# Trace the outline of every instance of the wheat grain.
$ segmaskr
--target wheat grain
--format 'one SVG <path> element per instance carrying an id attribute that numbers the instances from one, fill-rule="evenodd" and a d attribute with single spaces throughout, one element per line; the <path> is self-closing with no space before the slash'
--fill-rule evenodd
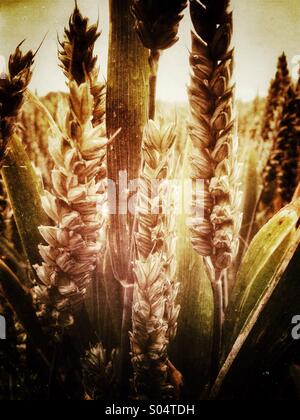
<path id="1" fill-rule="evenodd" d="M 132 10 L 136 20 L 136 29 L 144 46 L 150 50 L 156 51 L 168 49 L 178 41 L 178 36 L 179 24 L 183 17 L 182 11 L 187 7 L 187 0 L 174 0 L 171 2 L 168 0 L 155 1 L 149 0 L 133 0 Z"/>
<path id="2" fill-rule="evenodd" d="M 190 128 L 190 133 L 193 144 L 191 159 L 194 179 L 200 179 L 205 181 L 204 208 L 204 220 L 202 225 L 198 226 L 198 220 L 192 221 L 193 245 L 200 255 L 211 258 L 216 272 L 220 273 L 231 265 L 238 247 L 237 234 L 239 223 L 236 223 L 238 213 L 236 199 L 236 185 L 230 183 L 236 179 L 236 168 L 233 159 L 234 150 L 233 89 L 232 82 L 233 52 L 230 48 L 232 29 L 232 15 L 227 11 L 228 3 L 215 0 L 201 4 L 197 1 L 191 1 L 191 7 L 192 17 L 197 35 L 193 34 L 193 46 L 191 55 L 192 79 L 189 94 L 192 117 Z M 203 22 L 205 18 L 208 23 L 204 27 Z"/>
<path id="3" fill-rule="evenodd" d="M 235 156 L 237 151 L 234 130 L 233 108 L 234 102 L 234 88 L 232 83 L 233 63 L 233 52 L 231 48 L 232 28 L 232 14 L 229 10 L 229 1 L 219 0 L 201 1 L 191 0 L 191 15 L 195 31 L 192 35 L 192 50 L 190 59 L 192 71 L 192 77 L 189 89 L 189 96 L 191 112 L 190 135 L 192 142 L 191 162 L 193 180 L 204 180 L 204 192 L 203 202 L 199 203 L 196 196 L 193 208 L 203 206 L 204 214 L 203 218 L 192 216 L 190 222 L 193 247 L 201 256 L 205 257 L 214 292 L 215 308 L 215 358 L 219 351 L 221 336 L 221 327 L 224 316 L 224 307 L 227 300 L 223 295 L 223 290 L 222 280 L 226 271 L 232 264 L 237 254 L 239 231 L 241 223 L 240 204 L 240 195 L 238 191 L 238 182 L 239 168 Z"/>
<path id="4" fill-rule="evenodd" d="M 89 350 L 82 361 L 83 373 L 83 380 L 86 392 L 86 393 L 90 399 L 98 401 L 109 400 L 113 400 L 117 398 L 117 390 L 116 388 L 118 359 L 119 355 L 118 351 L 114 350 L 109 355 L 100 342 L 99 344 Z"/>
<path id="5" fill-rule="evenodd" d="M 100 35 L 97 25 L 89 25 L 89 19 L 82 16 L 76 4 L 75 9 L 69 21 L 69 28 L 65 29 L 63 41 L 60 42 L 61 49 L 59 52 L 59 58 L 65 75 L 68 81 L 76 81 L 78 85 L 88 81 L 90 84 L 91 92 L 94 99 L 93 121 L 94 127 L 104 122 L 105 114 L 105 84 L 98 81 L 99 73 L 97 66 L 97 56 L 94 55 L 94 50 L 95 44 Z"/>
<path id="6" fill-rule="evenodd" d="M 21 43 L 10 57 L 8 65 L 8 72 L 4 77 L 0 78 L 0 167 L 2 166 L 10 136 L 16 128 L 16 121 L 24 101 L 26 89 L 27 89 L 32 77 L 32 73 L 31 68 L 34 61 L 34 55 L 31 50 L 27 54 L 23 54 L 20 48 Z"/>
<path id="7" fill-rule="evenodd" d="M 283 118 L 280 124 L 278 136 L 276 143 L 276 150 L 273 156 L 274 161 L 272 162 L 277 172 L 277 191 L 279 200 L 277 204 L 278 210 L 283 207 L 291 201 L 299 181 L 298 172 L 300 137 L 299 129 L 300 121 L 300 99 L 294 88 L 290 87 L 287 92 L 285 105 L 283 109 Z"/>
<path id="8" fill-rule="evenodd" d="M 176 302 L 179 287 L 176 277 L 175 249 L 176 245 L 174 222 L 172 211 L 167 216 L 163 210 L 163 202 L 170 209 L 171 200 L 164 201 L 168 195 L 164 181 L 170 176 L 173 148 L 175 137 L 175 129 L 174 125 L 159 127 L 152 121 L 149 122 L 145 129 L 143 141 L 143 166 L 141 174 L 138 204 L 136 243 L 136 255 L 134 270 L 136 280 L 134 290 L 133 313 L 133 331 L 131 335 L 132 359 L 135 375 L 135 389 L 140 398 L 172 398 L 176 394 L 171 381 L 171 372 L 167 352 L 167 348 L 170 341 L 176 334 L 179 307 Z M 153 186 L 153 181 L 158 181 L 159 185 Z"/>
<path id="9" fill-rule="evenodd" d="M 97 240 L 103 221 L 101 210 L 102 194 L 98 192 L 100 187 L 96 180 L 103 164 L 106 154 L 107 141 L 103 124 L 93 129 L 91 120 L 93 115 L 94 103 L 89 84 L 85 83 L 80 86 L 75 82 L 70 82 L 70 112 L 66 119 L 66 130 L 61 136 L 50 139 L 49 150 L 55 164 L 55 168 L 52 172 L 52 179 L 53 189 L 52 193 L 46 192 L 42 199 L 44 209 L 55 225 L 54 227 L 41 227 L 40 231 L 48 246 L 40 245 L 40 252 L 44 262 L 43 266 L 37 267 L 37 272 L 42 284 L 48 287 L 56 308 L 59 312 L 66 313 L 65 321 L 69 322 L 69 311 L 82 303 L 87 287 L 93 277 L 98 254 L 101 250 Z"/>
<path id="10" fill-rule="evenodd" d="M 53 163 L 48 151 L 48 139 L 49 125 L 48 120 L 44 115 L 37 107 L 37 106 L 29 101 L 23 107 L 19 120 L 18 129 L 18 134 L 22 141 L 22 142 L 36 172 L 43 181 L 43 185 L 47 188 L 50 188 L 51 184 L 51 172 L 53 168 Z"/>
<path id="11" fill-rule="evenodd" d="M 278 100 L 280 92 L 280 81 L 277 76 L 271 83 L 268 94 L 265 110 L 263 118 L 261 134 L 263 141 L 267 141 L 271 140 L 272 126 L 274 124 L 274 120 L 275 112 L 277 108 L 278 104 Z M 279 75 L 279 73 L 276 74 Z"/>
<path id="12" fill-rule="evenodd" d="M 286 55 L 282 54 L 278 59 L 277 70 L 275 78 L 271 85 L 266 111 L 265 119 L 269 118 L 265 123 L 262 133 L 264 139 L 269 141 L 270 145 L 267 151 L 268 156 L 266 165 L 263 169 L 262 178 L 262 190 L 259 205 L 259 209 L 258 218 L 261 218 L 265 222 L 274 215 L 275 209 L 275 204 L 277 185 L 277 161 L 276 157 L 277 153 L 277 143 L 280 126 L 283 116 L 283 109 L 288 89 L 291 87 L 291 79 L 289 73 Z"/>
<path id="13" fill-rule="evenodd" d="M 21 43 L 16 49 L 14 53 L 10 56 L 8 66 L 8 73 L 0 78 L 0 170 L 3 164 L 9 144 L 9 140 L 14 131 L 17 130 L 17 120 L 25 100 L 25 94 L 32 77 L 32 73 L 31 69 L 34 62 L 34 54 L 30 51 L 26 54 L 21 53 Z M 1 175 L 0 176 L 0 231 L 3 236 L 8 234 L 7 229 L 11 220 L 11 209 L 7 197 Z"/>
<path id="14" fill-rule="evenodd" d="M 278 58 L 277 71 L 275 77 L 271 82 L 266 104 L 265 111 L 263 119 L 262 128 L 261 134 L 264 141 L 270 141 L 272 145 L 274 139 L 274 134 L 276 138 L 277 133 L 278 125 L 282 116 L 282 109 L 284 102 L 285 95 L 288 89 L 291 85 L 291 79 L 289 73 L 287 59 L 284 53 Z"/>
<path id="15" fill-rule="evenodd" d="M 105 112 L 103 104 L 103 85 L 97 83 L 98 73 L 96 66 L 97 58 L 93 54 L 95 43 L 99 36 L 96 25 L 88 27 L 88 19 L 82 16 L 76 4 L 75 10 L 70 19 L 69 29 L 65 29 L 65 35 L 59 56 L 65 74 L 68 79 L 69 92 L 69 104 L 67 112 L 60 106 L 56 107 L 57 126 L 54 122 L 53 117 L 49 116 L 53 137 L 49 139 L 49 151 L 55 165 L 51 175 L 52 187 L 51 193 L 46 191 L 42 199 L 44 209 L 54 223 L 53 227 L 41 227 L 40 231 L 48 246 L 40 245 L 40 252 L 45 264 L 36 269 L 42 284 L 48 288 L 48 303 L 53 309 L 53 314 L 63 324 L 68 325 L 73 322 L 72 313 L 82 305 L 87 288 L 93 279 L 99 254 L 103 251 L 103 244 L 100 239 L 105 220 L 103 210 L 106 200 L 106 155 L 108 143 L 104 118 Z"/>
<path id="16" fill-rule="evenodd" d="M 93 98 L 90 92 L 90 84 L 83 84 L 79 88 L 75 82 L 70 82 L 70 113 L 66 119 L 65 134 L 50 140 L 50 153 L 55 163 L 55 169 L 52 173 L 53 194 L 46 193 L 43 199 L 44 209 L 57 227 L 42 227 L 41 232 L 50 247 L 41 246 L 41 253 L 46 263 L 37 269 L 42 282 L 49 287 L 50 295 L 56 309 L 55 315 L 59 316 L 59 311 L 68 311 L 71 307 L 80 303 L 85 293 L 87 286 L 92 279 L 98 253 L 102 250 L 98 242 L 98 234 L 103 222 L 101 211 L 101 206 L 105 197 L 99 192 L 100 184 L 96 180 L 103 171 L 107 142 L 105 136 L 105 129 L 103 125 L 93 128 L 91 121 L 93 114 Z M 66 316 L 63 322 L 69 322 Z"/>
<path id="17" fill-rule="evenodd" d="M 183 12 L 187 5 L 187 0 L 162 0 L 158 1 L 146 0 L 134 0 L 132 6 L 132 12 L 136 21 L 136 30 L 145 48 L 149 49 L 149 63 L 150 67 L 149 88 L 149 119 L 153 120 L 155 116 L 155 105 L 157 78 L 158 67 L 161 51 L 165 50 L 173 46 L 179 40 L 178 36 L 179 24 L 183 17 Z"/>

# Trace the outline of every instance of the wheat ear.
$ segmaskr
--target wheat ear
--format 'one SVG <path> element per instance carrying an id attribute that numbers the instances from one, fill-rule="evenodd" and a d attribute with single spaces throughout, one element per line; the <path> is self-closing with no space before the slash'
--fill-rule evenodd
<path id="1" fill-rule="evenodd" d="M 59 58 L 61 66 L 68 81 L 76 81 L 78 85 L 88 81 L 90 84 L 91 92 L 94 99 L 93 121 L 94 127 L 104 122 L 105 114 L 105 84 L 98 81 L 99 74 L 99 70 L 97 66 L 97 57 L 94 53 L 95 44 L 100 36 L 98 29 L 98 25 L 89 25 L 89 19 L 82 16 L 76 4 L 75 9 L 69 21 L 69 27 L 65 29 L 64 38 L 60 43 L 61 48 L 59 52 Z"/>
<path id="2" fill-rule="evenodd" d="M 154 121 L 155 113 L 156 88 L 157 82 L 157 75 L 160 56 L 162 51 L 172 47 L 178 40 L 178 36 L 179 24 L 183 17 L 183 11 L 187 5 L 187 0 L 162 0 L 158 1 L 148 0 L 133 0 L 132 11 L 136 21 L 136 30 L 145 48 L 149 49 L 149 63 L 150 67 L 149 90 L 149 119 Z"/>
<path id="3" fill-rule="evenodd" d="M 176 277 L 175 249 L 176 242 L 172 215 L 166 215 L 162 207 L 164 198 L 166 194 L 164 181 L 170 176 L 171 163 L 175 136 L 175 126 L 158 127 L 153 121 L 149 121 L 144 133 L 142 153 L 143 153 L 143 163 L 140 182 L 137 216 L 136 255 L 134 266 L 135 279 L 133 311 L 133 331 L 131 335 L 132 360 L 135 376 L 134 382 L 136 391 L 140 398 L 173 398 L 176 392 L 172 383 L 170 363 L 168 359 L 167 348 L 170 341 L 176 335 L 177 322 L 179 307 L 176 303 L 178 284 Z M 164 204 L 169 207 L 170 202 Z M 154 185 L 155 180 L 158 184 Z"/>
<path id="4" fill-rule="evenodd" d="M 261 134 L 262 139 L 267 142 L 271 139 L 272 130 L 272 126 L 274 122 L 275 113 L 278 106 L 278 100 L 280 92 L 280 80 L 276 77 L 271 83 L 269 90 L 266 104 L 262 123 Z"/>
<path id="5" fill-rule="evenodd" d="M 295 91 L 293 87 L 290 87 L 287 92 L 285 105 L 283 109 L 283 117 L 279 127 L 279 131 L 275 150 L 273 156 L 273 163 L 277 171 L 277 181 L 276 179 L 278 199 L 277 208 L 279 210 L 286 205 L 291 202 L 299 181 L 298 168 L 299 157 L 300 137 L 299 129 L 300 121 L 300 99 L 299 94 Z"/>
<path id="6" fill-rule="evenodd" d="M 100 342 L 99 343 L 86 352 L 85 356 L 82 361 L 83 375 L 83 381 L 85 389 L 89 399 L 98 401 L 109 400 L 117 399 L 117 391 L 116 387 L 117 379 L 117 371 L 119 353 L 114 349 L 110 355 Z"/>
<path id="7" fill-rule="evenodd" d="M 8 65 L 8 73 L 0 78 L 0 169 L 3 164 L 3 160 L 5 156 L 9 139 L 16 127 L 15 126 L 16 121 L 22 106 L 24 102 L 25 94 L 32 77 L 32 71 L 31 69 L 34 62 L 34 55 L 31 50 L 27 54 L 23 54 L 20 48 L 21 43 L 10 57 Z"/>
<path id="8" fill-rule="evenodd" d="M 47 226 L 41 227 L 40 231 L 48 246 L 40 245 L 40 252 L 45 264 L 37 268 L 37 272 L 42 284 L 48 288 L 53 301 L 55 314 L 62 314 L 61 322 L 72 322 L 71 312 L 82 304 L 87 287 L 93 278 L 98 254 L 101 250 L 98 240 L 98 235 L 103 223 L 103 218 L 101 212 L 101 206 L 103 199 L 97 179 L 102 169 L 106 153 L 107 142 L 104 125 L 93 127 L 92 123 L 94 103 L 89 84 L 85 83 L 79 87 L 75 81 L 70 83 L 70 111 L 66 118 L 65 132 L 50 139 L 49 150 L 56 167 L 52 172 L 52 192 L 46 192 L 42 199 L 44 209 L 54 223 L 53 227 Z"/>
<path id="9" fill-rule="evenodd" d="M 8 66 L 8 72 L 0 77 L 0 171 L 3 164 L 8 148 L 10 137 L 17 128 L 17 120 L 25 99 L 25 94 L 32 77 L 32 66 L 34 62 L 34 55 L 32 50 L 25 54 L 21 53 L 21 43 L 16 49 L 14 53 L 10 56 Z M 11 216 L 11 210 L 7 198 L 3 181 L 0 173 L 0 231 L 1 235 L 7 234 L 7 229 Z"/>
<path id="10" fill-rule="evenodd" d="M 69 93 L 69 110 L 67 114 L 60 110 L 58 128 L 51 119 L 53 135 L 49 142 L 49 150 L 55 165 L 52 175 L 52 192 L 46 192 L 42 200 L 45 211 L 54 223 L 53 227 L 41 227 L 40 231 L 48 246 L 40 245 L 40 252 L 45 264 L 36 269 L 42 284 L 48 288 L 49 301 L 53 308 L 53 313 L 62 323 L 67 325 L 73 322 L 72 313 L 82 305 L 87 287 L 93 279 L 99 254 L 103 249 L 100 241 L 101 231 L 104 224 L 103 210 L 106 200 L 106 153 L 108 144 L 103 110 L 99 115 L 99 102 L 95 98 L 95 86 L 98 73 L 96 69 L 96 59 L 93 55 L 93 48 L 98 35 L 96 26 L 88 27 L 88 19 L 83 18 L 76 5 L 75 10 L 70 20 L 70 29 L 65 31 L 65 40 L 61 45 L 63 50 L 59 54 L 65 73 L 68 78 Z"/>
<path id="11" fill-rule="evenodd" d="M 191 162 L 192 166 L 192 176 L 194 180 L 204 180 L 204 198 L 202 203 L 195 197 L 194 207 L 203 206 L 203 219 L 196 216 L 191 218 L 192 244 L 196 251 L 205 258 L 212 284 L 215 306 L 215 335 L 214 346 L 215 370 L 220 349 L 221 334 L 226 302 L 223 292 L 226 287 L 223 281 L 226 277 L 226 271 L 231 265 L 237 254 L 239 241 L 239 231 L 241 223 L 241 215 L 238 209 L 240 205 L 240 195 L 238 191 L 238 172 L 239 168 L 235 160 L 236 144 L 234 133 L 233 107 L 234 103 L 234 89 L 232 81 L 233 65 L 233 49 L 231 49 L 232 27 L 232 14 L 229 10 L 229 0 L 207 0 L 203 1 L 191 0 L 191 15 L 195 30 L 192 36 L 192 50 L 190 59 L 192 74 L 189 96 L 191 112 L 190 135 L 192 142 Z"/>
<path id="12" fill-rule="evenodd" d="M 259 215 L 264 221 L 272 217 L 275 211 L 275 202 L 277 186 L 277 158 L 276 160 L 278 135 L 280 130 L 280 125 L 283 118 L 283 110 L 288 90 L 292 87 L 288 67 L 286 55 L 284 53 L 278 58 L 277 70 L 275 78 L 271 85 L 269 95 L 267 102 L 265 120 L 262 133 L 265 140 L 269 140 L 270 146 L 268 153 L 268 158 L 262 174 L 262 188 L 259 200 L 259 206 L 260 210 Z"/>

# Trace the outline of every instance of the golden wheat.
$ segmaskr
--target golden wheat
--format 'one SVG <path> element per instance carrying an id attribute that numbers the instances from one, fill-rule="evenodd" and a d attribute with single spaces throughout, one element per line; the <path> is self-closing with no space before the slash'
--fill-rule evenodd
<path id="1" fill-rule="evenodd" d="M 154 121 L 156 102 L 156 96 L 157 74 L 161 52 L 173 46 L 179 39 L 178 35 L 179 25 L 183 17 L 183 12 L 187 5 L 187 0 L 162 0 L 155 2 L 151 0 L 134 0 L 132 6 L 132 12 L 135 18 L 135 28 L 145 48 L 149 49 L 149 63 L 150 67 L 149 88 L 149 119 Z"/>
<path id="2" fill-rule="evenodd" d="M 173 147 L 176 135 L 174 124 L 160 127 L 150 120 L 145 129 L 143 141 L 143 164 L 140 182 L 138 205 L 136 241 L 136 258 L 134 264 L 135 281 L 133 311 L 133 331 L 131 335 L 132 361 L 135 373 L 135 389 L 140 398 L 163 397 L 169 398 L 174 397 L 175 393 L 170 377 L 171 373 L 167 352 L 168 343 L 175 337 L 179 310 L 176 300 L 179 287 L 176 278 L 175 248 L 176 244 L 174 221 L 172 213 L 166 215 L 163 210 L 167 194 L 165 181 L 171 176 Z M 169 199 L 166 207 L 170 205 Z"/>
<path id="3" fill-rule="evenodd" d="M 99 70 L 97 67 L 97 56 L 94 55 L 95 44 L 100 35 L 97 24 L 93 25 L 89 25 L 89 19 L 82 16 L 76 4 L 75 9 L 69 21 L 69 27 L 65 29 L 63 40 L 60 43 L 61 49 L 59 55 L 61 66 L 68 81 L 76 81 L 78 85 L 85 82 L 89 82 L 92 95 L 94 99 L 93 120 L 93 125 L 96 126 L 104 122 L 105 114 L 105 84 L 98 81 L 99 75 Z"/>
<path id="4" fill-rule="evenodd" d="M 43 285 L 49 288 L 49 292 L 53 300 L 55 309 L 62 314 L 62 322 L 72 322 L 70 314 L 74 308 L 82 303 L 88 285 L 93 278 L 98 254 L 101 249 L 98 243 L 98 234 L 103 222 L 101 211 L 103 196 L 98 192 L 100 188 L 97 178 L 102 169 L 103 162 L 105 158 L 107 143 L 104 126 L 93 127 L 92 122 L 94 106 L 94 100 L 88 82 L 78 86 L 76 82 L 70 82 L 70 111 L 66 118 L 66 124 L 65 131 L 58 137 L 51 138 L 49 142 L 49 150 L 55 164 L 55 168 L 52 172 L 52 178 L 53 192 L 46 192 L 42 199 L 44 209 L 54 223 L 53 227 L 48 226 L 41 227 L 40 231 L 48 246 L 40 245 L 40 252 L 45 264 L 37 268 L 38 275 Z"/>
<path id="5" fill-rule="evenodd" d="M 1 167 L 7 150 L 7 146 L 11 135 L 16 128 L 16 122 L 25 98 L 25 94 L 32 77 L 32 71 L 31 69 L 34 62 L 34 54 L 30 51 L 24 55 L 20 49 L 21 43 L 10 57 L 8 65 L 8 73 L 0 78 L 0 167 Z"/>
<path id="6" fill-rule="evenodd" d="M 190 220 L 193 247 L 200 255 L 204 257 L 213 288 L 215 308 L 215 329 L 214 356 L 217 360 L 220 347 L 222 325 L 227 301 L 226 271 L 233 263 L 238 251 L 239 241 L 239 232 L 242 218 L 239 210 L 241 198 L 238 189 L 239 167 L 236 161 L 237 145 L 234 129 L 234 89 L 232 81 L 233 65 L 233 51 L 231 47 L 232 29 L 232 14 L 229 10 L 229 1 L 223 1 L 215 0 L 200 2 L 196 0 L 191 0 L 191 15 L 195 30 L 192 34 L 192 49 L 190 58 L 192 73 L 189 95 L 191 112 L 190 135 L 192 141 L 191 162 L 193 180 L 203 180 L 204 184 L 203 202 L 199 202 L 199 198 L 195 197 L 193 206 L 196 210 L 203 205 L 203 217 L 199 217 L 196 212 Z"/>

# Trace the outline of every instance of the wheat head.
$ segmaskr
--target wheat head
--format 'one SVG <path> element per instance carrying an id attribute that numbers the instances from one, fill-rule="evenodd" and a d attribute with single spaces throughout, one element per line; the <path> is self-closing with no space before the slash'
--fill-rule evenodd
<path id="1" fill-rule="evenodd" d="M 191 83 L 188 91 L 191 113 L 189 129 L 192 146 L 190 157 L 193 181 L 203 181 L 203 197 L 194 196 L 192 205 L 193 213 L 189 220 L 192 244 L 196 252 L 203 257 L 212 286 L 214 301 L 214 332 L 211 369 L 213 378 L 218 374 L 223 325 L 228 298 L 228 288 L 227 279 L 228 271 L 237 255 L 239 246 L 239 235 L 242 219 L 240 211 L 241 197 L 239 190 L 239 173 L 240 169 L 237 159 L 238 146 L 235 135 L 234 107 L 234 88 L 232 80 L 233 68 L 233 51 L 231 47 L 232 33 L 232 14 L 229 10 L 229 0 L 190 0 L 191 15 L 195 31 L 192 35 L 192 49 L 190 57 L 191 71 Z M 203 215 L 198 214 L 199 208 L 203 210 Z"/>
<path id="2" fill-rule="evenodd" d="M 155 116 L 157 75 L 160 56 L 162 51 L 172 47 L 179 39 L 178 35 L 179 25 L 183 17 L 183 12 L 187 5 L 187 0 L 162 0 L 158 1 L 146 0 L 134 0 L 132 4 L 132 13 L 135 18 L 135 28 L 145 48 L 149 49 L 149 63 L 150 67 L 149 84 L 149 119 L 154 120 Z"/>
<path id="3" fill-rule="evenodd" d="M 44 209 L 52 221 L 54 226 L 41 226 L 40 231 L 48 246 L 40 245 L 40 251 L 44 264 L 36 268 L 41 284 L 49 290 L 44 296 L 48 297 L 48 304 L 54 317 L 58 319 L 62 325 L 72 324 L 74 311 L 82 305 L 88 286 L 94 278 L 97 261 L 103 249 L 101 234 L 105 224 L 104 209 L 106 202 L 106 158 L 108 141 L 106 137 L 105 110 L 103 100 L 104 86 L 98 83 L 97 57 L 93 55 L 95 43 L 98 38 L 97 25 L 89 26 L 87 18 L 83 18 L 76 4 L 74 12 L 70 18 L 69 29 L 65 29 L 64 41 L 60 43 L 61 47 L 59 54 L 61 65 L 68 80 L 69 94 L 68 108 L 59 105 L 55 107 L 57 124 L 53 120 L 52 116 L 48 116 L 51 121 L 52 136 L 49 140 L 49 149 L 54 165 L 51 175 L 52 192 L 46 191 L 42 199 Z"/>
<path id="4" fill-rule="evenodd" d="M 291 202 L 295 191 L 299 181 L 298 171 L 300 136 L 299 130 L 300 116 L 300 100 L 299 95 L 295 92 L 294 88 L 290 87 L 287 92 L 285 105 L 283 109 L 283 118 L 280 124 L 278 136 L 276 143 L 276 151 L 273 156 L 274 161 L 274 165 L 277 171 L 277 192 L 280 200 L 279 205 L 281 208 Z"/>
<path id="5" fill-rule="evenodd" d="M 113 350 L 110 355 L 100 342 L 99 343 L 86 352 L 85 356 L 82 361 L 83 375 L 83 381 L 86 393 L 90 399 L 98 401 L 117 399 L 117 394 L 116 385 L 117 379 L 118 351 Z"/>
<path id="6" fill-rule="evenodd" d="M 82 16 L 76 4 L 74 11 L 69 21 L 69 27 L 65 29 L 64 38 L 60 43 L 61 48 L 59 52 L 59 58 L 61 66 L 68 81 L 76 81 L 78 85 L 88 81 L 90 84 L 91 92 L 94 99 L 93 122 L 94 126 L 103 123 L 105 116 L 105 84 L 98 81 L 99 73 L 97 66 L 97 57 L 94 53 L 95 44 L 100 36 L 97 25 L 89 25 L 89 19 Z"/>
<path id="7" fill-rule="evenodd" d="M 175 253 L 176 241 L 173 215 L 165 215 L 161 206 L 166 194 L 164 181 L 170 176 L 173 148 L 176 135 L 174 125 L 160 127 L 150 120 L 144 132 L 142 154 L 143 152 L 143 164 L 141 174 L 138 204 L 136 243 L 136 258 L 134 262 L 135 280 L 133 306 L 133 330 L 131 336 L 132 360 L 135 376 L 134 382 L 136 391 L 140 398 L 172 398 L 175 393 L 171 380 L 170 364 L 168 358 L 167 349 L 170 341 L 176 334 L 179 307 L 176 302 L 179 287 L 176 277 L 176 270 Z M 153 188 L 153 181 L 159 181 L 157 188 Z"/>
<path id="8" fill-rule="evenodd" d="M 278 153 L 278 145 L 277 145 L 281 122 L 284 116 L 284 108 L 288 92 L 292 88 L 291 79 L 289 73 L 286 55 L 283 53 L 278 60 L 276 75 L 274 81 L 272 81 L 266 107 L 266 112 L 264 121 L 262 134 L 264 139 L 270 143 L 267 161 L 262 174 L 262 190 L 260 202 L 260 209 L 259 216 L 265 220 L 270 218 L 274 214 L 276 205 L 275 202 L 277 194 L 277 177 L 278 169 L 277 167 L 278 161 L 277 157 Z"/>
<path id="9" fill-rule="evenodd" d="M 83 18 L 76 5 L 75 10 L 70 19 L 69 28 L 65 30 L 65 35 L 59 55 L 70 88 L 69 109 L 67 116 L 64 107 L 56 107 L 57 129 L 53 131 L 55 137 L 50 139 L 49 150 L 55 165 L 51 178 L 53 189 L 52 193 L 46 192 L 43 198 L 44 209 L 54 222 L 55 227 L 41 227 L 41 232 L 49 247 L 39 247 L 45 264 L 37 269 L 40 279 L 49 289 L 48 307 L 52 303 L 53 315 L 60 318 L 61 322 L 68 324 L 72 322 L 72 310 L 82 303 L 87 287 L 93 278 L 97 259 L 102 247 L 99 237 L 104 224 L 103 209 L 106 199 L 106 153 L 107 143 L 105 131 L 104 85 L 97 83 L 98 71 L 96 67 L 97 57 L 93 56 L 94 45 L 99 36 L 96 26 L 88 27 L 88 19 Z M 60 252 L 55 251 L 55 239 L 59 248 Z M 71 225 L 62 221 L 70 218 Z"/>
<path id="10" fill-rule="evenodd" d="M 10 56 L 8 64 L 8 72 L 4 77 L 0 78 L 0 167 L 2 166 L 10 136 L 16 128 L 16 122 L 25 98 L 25 94 L 32 77 L 32 66 L 34 62 L 34 55 L 31 50 L 27 54 L 23 54 L 20 48 L 21 44 L 16 49 L 14 53 Z"/>
<path id="11" fill-rule="evenodd" d="M 104 199 L 103 194 L 99 191 L 101 186 L 97 180 L 103 166 L 106 155 L 107 142 L 104 125 L 93 127 L 92 122 L 94 106 L 94 100 L 91 94 L 89 84 L 85 83 L 79 86 L 74 80 L 70 85 L 70 109 L 66 119 L 65 131 L 61 135 L 50 138 L 49 150 L 56 167 L 52 172 L 52 183 L 53 189 L 51 193 L 46 191 L 42 199 L 44 209 L 50 218 L 54 222 L 54 226 L 44 226 L 39 229 L 48 246 L 40 245 L 40 252 L 45 264 L 36 268 L 42 285 L 48 287 L 57 313 L 67 314 L 61 318 L 71 323 L 70 313 L 82 303 L 87 287 L 93 278 L 98 254 L 102 250 L 98 240 L 98 235 L 103 223 L 103 217 L 101 213 L 101 206 Z"/>
<path id="12" fill-rule="evenodd" d="M 272 132 L 272 129 L 274 122 L 275 113 L 278 106 L 278 101 L 281 89 L 280 88 L 280 80 L 276 77 L 271 83 L 268 94 L 262 125 L 261 134 L 263 140 L 266 141 L 272 140 L 271 136 Z"/>
<path id="13" fill-rule="evenodd" d="M 187 5 L 187 0 L 162 0 L 158 1 L 146 0 L 133 0 L 132 11 L 136 19 L 136 29 L 141 40 L 144 46 L 150 50 L 156 51 L 168 49 L 178 41 L 178 36 L 179 24 L 183 17 L 183 11 Z"/>
<path id="14" fill-rule="evenodd" d="M 228 11 L 229 1 L 217 0 L 200 2 L 191 0 L 191 15 L 196 33 L 192 34 L 192 46 L 191 59 L 192 77 L 189 93 L 191 112 L 190 135 L 193 146 L 191 157 L 193 179 L 204 180 L 204 217 L 202 221 L 197 218 L 191 219 L 192 243 L 196 251 L 202 256 L 211 258 L 215 270 L 218 274 L 231 265 L 238 249 L 238 233 L 240 225 L 239 202 L 239 195 L 237 191 L 238 168 L 234 159 L 236 148 L 234 136 L 233 101 L 234 89 L 232 81 L 233 63 L 233 51 L 230 47 L 232 34 L 232 13 Z"/>

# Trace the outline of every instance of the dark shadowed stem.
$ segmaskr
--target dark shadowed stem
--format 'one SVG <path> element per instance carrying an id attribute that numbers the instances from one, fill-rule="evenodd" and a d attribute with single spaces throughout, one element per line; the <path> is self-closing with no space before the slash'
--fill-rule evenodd
<path id="1" fill-rule="evenodd" d="M 128 286 L 124 288 L 123 302 L 123 313 L 121 333 L 121 339 L 120 362 L 120 387 L 121 397 L 127 399 L 129 392 L 129 387 L 128 378 L 131 378 L 130 371 L 131 366 L 130 359 L 130 346 L 129 333 L 132 328 L 132 316 L 133 294 L 133 286 Z"/>
<path id="2" fill-rule="evenodd" d="M 223 307 L 225 313 L 229 303 L 229 291 L 228 272 L 227 270 L 223 272 L 222 279 L 223 297 Z"/>
<path id="3" fill-rule="evenodd" d="M 148 118 L 148 109 L 149 52 L 142 44 L 134 29 L 135 21 L 131 11 L 132 0 L 110 0 L 110 26 L 107 95 L 107 131 L 109 137 L 121 128 L 122 132 L 113 146 L 108 148 L 108 178 L 118 184 L 120 171 L 127 171 L 129 180 L 138 179 L 141 162 L 141 154 L 142 132 Z M 111 266 L 105 274 L 107 291 L 111 305 L 111 313 L 115 318 L 112 323 L 119 327 L 122 314 L 122 306 L 119 302 L 120 283 L 125 282 L 130 283 L 129 275 L 130 261 L 130 237 L 134 219 L 130 212 L 126 215 L 121 215 L 118 211 L 110 216 L 108 234 L 110 256 L 107 266 Z M 121 351 L 121 367 L 122 384 L 126 383 L 126 370 L 130 367 L 129 344 L 128 333 L 131 329 L 132 308 L 130 306 L 132 290 L 124 290 L 125 305 L 123 313 L 123 318 L 121 339 L 125 345 Z M 109 194 L 109 200 L 115 201 L 115 195 Z M 119 191 L 117 197 L 117 203 L 121 202 Z"/>
<path id="4" fill-rule="evenodd" d="M 81 350 L 82 354 L 92 346 L 95 346 L 99 341 L 90 320 L 85 304 L 82 304 L 74 313 L 74 317 L 75 323 L 74 327 L 78 336 L 80 344 L 79 346 Z"/>
<path id="5" fill-rule="evenodd" d="M 157 50 L 152 50 L 150 51 L 149 60 L 150 69 L 149 84 L 149 117 L 150 121 L 155 119 L 156 105 L 156 100 L 157 80 L 158 68 L 160 56 L 160 52 Z"/>
<path id="6" fill-rule="evenodd" d="M 212 361 L 211 366 L 212 380 L 215 380 L 218 375 L 219 371 L 220 357 L 221 353 L 222 335 L 223 326 L 224 318 L 224 308 L 223 306 L 224 302 L 223 297 L 223 293 L 222 272 L 216 272 L 215 279 L 212 283 L 213 294 L 214 304 L 214 331 L 212 349 Z"/>

